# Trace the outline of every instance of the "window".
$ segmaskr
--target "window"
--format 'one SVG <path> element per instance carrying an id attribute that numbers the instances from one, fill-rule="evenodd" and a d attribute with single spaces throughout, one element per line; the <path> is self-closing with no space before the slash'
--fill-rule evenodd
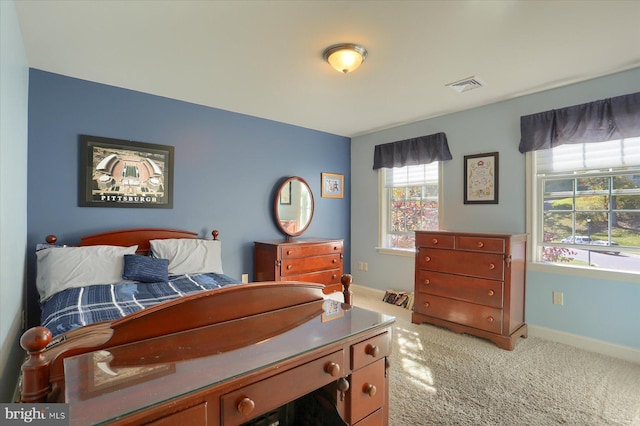
<path id="1" fill-rule="evenodd" d="M 390 249 L 413 250 L 415 246 L 415 230 L 439 230 L 439 196 L 440 162 L 433 162 L 428 164 L 379 169 L 380 210 L 380 247 Z"/>
<path id="2" fill-rule="evenodd" d="M 640 273 L 640 137 L 605 142 L 561 145 L 554 148 L 529 153 L 533 176 L 530 198 L 533 202 L 531 225 L 532 229 L 534 262 L 608 269 Z"/>

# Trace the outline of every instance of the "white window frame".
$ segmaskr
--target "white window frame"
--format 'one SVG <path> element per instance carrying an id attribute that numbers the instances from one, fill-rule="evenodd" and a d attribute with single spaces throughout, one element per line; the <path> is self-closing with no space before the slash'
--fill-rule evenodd
<path id="1" fill-rule="evenodd" d="M 542 254 L 541 243 L 543 226 L 539 208 L 543 203 L 543 192 L 537 176 L 535 151 L 526 153 L 526 225 L 528 237 L 528 248 L 527 252 L 528 270 L 532 271 L 574 276 L 583 278 L 621 281 L 637 283 L 640 272 L 623 271 L 610 269 L 545 263 L 540 260 Z"/>
<path id="2" fill-rule="evenodd" d="M 415 249 L 408 249 L 390 248 L 384 246 L 388 221 L 389 210 L 385 184 L 386 172 L 385 167 L 378 169 L 378 216 L 379 220 L 378 227 L 378 247 L 376 248 L 379 253 L 393 255 L 411 257 L 415 257 Z M 438 173 L 438 223 L 440 228 L 442 223 L 442 214 L 443 210 L 442 206 L 443 196 L 442 186 L 443 168 L 443 161 L 437 161 Z"/>

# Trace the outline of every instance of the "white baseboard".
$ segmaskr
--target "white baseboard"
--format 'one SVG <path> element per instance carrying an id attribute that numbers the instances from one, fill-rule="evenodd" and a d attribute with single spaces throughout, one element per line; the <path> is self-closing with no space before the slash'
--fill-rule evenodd
<path id="1" fill-rule="evenodd" d="M 529 324 L 528 327 L 529 335 L 556 342 L 569 345 L 581 349 L 597 353 L 614 357 L 618 359 L 640 364 L 640 349 L 620 345 L 587 337 L 535 325 Z"/>
<path id="2" fill-rule="evenodd" d="M 547 340 L 572 346 L 581 349 L 609 356 L 626 361 L 640 364 L 640 349 L 620 345 L 587 337 L 539 326 L 528 324 L 529 335 Z M 366 292 L 378 294 L 381 299 L 384 294 L 384 291 L 360 285 L 354 284 L 351 286 L 357 298 L 357 293 Z"/>

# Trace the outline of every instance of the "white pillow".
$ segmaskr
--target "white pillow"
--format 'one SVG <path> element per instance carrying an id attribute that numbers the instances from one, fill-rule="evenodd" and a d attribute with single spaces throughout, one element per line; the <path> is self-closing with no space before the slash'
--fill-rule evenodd
<path id="1" fill-rule="evenodd" d="M 150 243 L 152 255 L 157 258 L 169 259 L 169 275 L 177 275 L 195 273 L 223 273 L 221 257 L 221 242 L 217 240 L 191 239 L 171 239 L 151 240 Z"/>
<path id="2" fill-rule="evenodd" d="M 37 278 L 36 283 L 40 296 L 40 301 L 45 301 L 56 293 L 69 288 L 80 287 L 98 284 L 111 284 L 123 281 L 122 277 L 124 264 L 124 254 L 135 254 L 138 246 L 125 247 L 102 245 L 97 246 L 75 247 L 55 247 L 37 251 Z"/>

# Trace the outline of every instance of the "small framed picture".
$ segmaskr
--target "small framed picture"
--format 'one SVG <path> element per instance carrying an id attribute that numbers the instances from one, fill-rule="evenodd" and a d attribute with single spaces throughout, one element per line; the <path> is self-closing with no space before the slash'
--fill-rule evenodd
<path id="1" fill-rule="evenodd" d="M 280 204 L 283 205 L 291 205 L 291 182 L 288 182 L 282 190 L 281 189 L 280 196 Z"/>
<path id="2" fill-rule="evenodd" d="M 498 152 L 464 156 L 464 162 L 465 185 L 464 190 L 464 204 L 498 204 L 498 185 L 499 159 Z"/>
<path id="3" fill-rule="evenodd" d="M 344 175 L 340 174 L 328 173 L 322 173 L 321 176 L 322 176 L 321 180 L 322 184 L 321 192 L 321 196 L 325 198 L 344 198 Z"/>

